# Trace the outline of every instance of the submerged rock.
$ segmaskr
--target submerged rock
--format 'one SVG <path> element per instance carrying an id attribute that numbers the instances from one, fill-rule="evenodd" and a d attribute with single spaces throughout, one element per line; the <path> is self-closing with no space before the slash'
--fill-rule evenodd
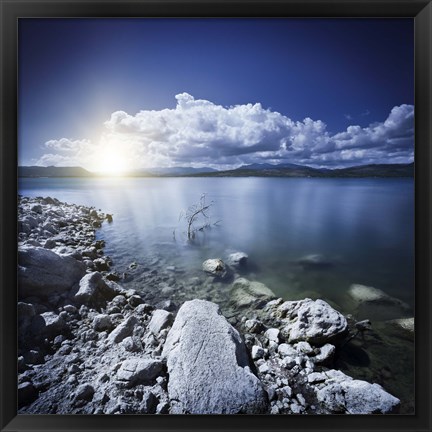
<path id="1" fill-rule="evenodd" d="M 228 265 L 229 265 L 235 268 L 241 268 L 247 266 L 248 256 L 246 253 L 242 252 L 234 252 L 229 254 L 226 261 Z"/>
<path id="2" fill-rule="evenodd" d="M 322 255 L 320 254 L 311 254 L 303 257 L 298 260 L 297 262 L 305 268 L 309 268 L 322 269 L 331 267 L 333 264 Z"/>
<path id="3" fill-rule="evenodd" d="M 50 250 L 39 247 L 20 247 L 18 253 L 18 285 L 19 297 L 22 298 L 33 296 L 42 297 L 46 297 L 54 293 L 63 293 L 68 291 L 86 274 L 86 266 L 82 263 L 70 257 L 64 256 L 60 256 Z"/>
<path id="4" fill-rule="evenodd" d="M 387 320 L 409 316 L 412 312 L 410 306 L 399 299 L 390 296 L 380 289 L 359 284 L 352 284 L 348 290 L 348 294 L 355 307 L 355 314 L 359 319 L 367 318 L 375 320 Z"/>
<path id="5" fill-rule="evenodd" d="M 250 281 L 244 278 L 239 278 L 232 283 L 231 298 L 231 302 L 235 304 L 238 308 L 251 306 L 258 303 L 262 304 L 266 303 L 271 299 L 275 297 L 275 293 L 262 283 L 254 281 Z"/>
<path id="6" fill-rule="evenodd" d="M 168 392 L 176 413 L 209 414 L 261 413 L 266 411 L 268 407 L 267 395 L 259 379 L 251 372 L 247 350 L 239 334 L 220 313 L 219 308 L 216 304 L 202 300 L 193 300 L 184 303 L 180 309 L 167 338 L 162 355 L 166 358 L 169 376 Z"/>
<path id="7" fill-rule="evenodd" d="M 228 269 L 224 262 L 220 259 L 209 259 L 205 261 L 204 261 L 202 265 L 202 267 L 203 271 L 211 275 L 221 279 L 225 279 L 228 275 Z"/>

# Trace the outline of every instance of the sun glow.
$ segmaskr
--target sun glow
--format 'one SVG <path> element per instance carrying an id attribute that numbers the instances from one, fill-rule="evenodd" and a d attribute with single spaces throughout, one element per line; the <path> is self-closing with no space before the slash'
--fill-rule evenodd
<path id="1" fill-rule="evenodd" d="M 97 172 L 105 175 L 116 176 L 120 176 L 125 174 L 128 170 L 128 163 L 125 155 L 121 153 L 118 149 L 109 148 L 103 150 L 103 153 L 100 158 L 97 162 L 95 169 Z"/>

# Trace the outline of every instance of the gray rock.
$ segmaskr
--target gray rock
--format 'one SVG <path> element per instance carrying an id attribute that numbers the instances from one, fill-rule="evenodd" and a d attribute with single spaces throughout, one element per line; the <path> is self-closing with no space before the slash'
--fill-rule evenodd
<path id="1" fill-rule="evenodd" d="M 260 381 L 251 371 L 246 348 L 239 334 L 220 313 L 219 308 L 216 304 L 202 300 L 192 300 L 184 303 L 180 309 L 166 340 L 162 355 L 166 358 L 169 376 L 168 391 L 170 399 L 175 402 L 174 411 L 195 414 L 207 414 L 262 413 L 266 411 L 268 407 L 267 395 Z"/>
<path id="2" fill-rule="evenodd" d="M 278 351 L 281 357 L 295 357 L 299 354 L 297 352 L 292 345 L 284 343 L 283 343 L 278 346 Z"/>
<path id="3" fill-rule="evenodd" d="M 248 256 L 246 253 L 242 252 L 235 252 L 230 254 L 229 254 L 227 258 L 227 264 L 235 268 L 241 268 L 247 266 Z"/>
<path id="4" fill-rule="evenodd" d="M 309 343 L 304 341 L 302 341 L 295 344 L 294 347 L 295 348 L 297 352 L 308 355 L 312 353 L 313 353 L 313 349 Z"/>
<path id="5" fill-rule="evenodd" d="M 318 364 L 328 365 L 332 362 L 336 349 L 334 345 L 330 344 L 326 344 L 320 348 L 320 352 L 313 358 L 313 361 Z"/>
<path id="6" fill-rule="evenodd" d="M 415 322 L 414 317 L 410 317 L 412 318 L 404 318 L 388 321 L 389 323 L 397 326 L 411 333 L 414 333 L 415 326 Z"/>
<path id="7" fill-rule="evenodd" d="M 228 275 L 228 271 L 227 267 L 224 262 L 220 259 L 209 259 L 205 261 L 204 261 L 202 265 L 202 267 L 203 271 L 209 274 L 218 278 L 225 279 Z"/>
<path id="8" fill-rule="evenodd" d="M 161 361 L 152 359 L 131 358 L 123 362 L 117 372 L 117 379 L 119 383 L 127 387 L 132 387 L 141 384 L 152 383 L 163 371 L 163 365 Z"/>
<path id="9" fill-rule="evenodd" d="M 368 414 L 383 413 L 381 414 L 396 413 L 400 405 L 400 400 L 388 393 L 378 384 L 371 384 L 367 382 L 358 380 L 354 380 L 350 381 L 344 381 L 341 386 L 344 393 L 346 410 L 350 414 Z"/>
<path id="10" fill-rule="evenodd" d="M 119 343 L 127 337 L 132 335 L 134 327 L 140 322 L 135 316 L 130 316 L 113 330 L 108 337 L 107 340 L 110 343 Z"/>
<path id="11" fill-rule="evenodd" d="M 158 399 L 155 395 L 151 390 L 146 389 L 143 394 L 142 398 L 142 402 L 140 406 L 139 413 L 144 414 L 154 414 L 156 411 L 158 404 Z"/>
<path id="12" fill-rule="evenodd" d="M 298 260 L 297 262 L 305 268 L 327 268 L 332 266 L 332 263 L 323 256 L 324 255 L 318 254 L 311 254 L 303 257 Z"/>
<path id="13" fill-rule="evenodd" d="M 238 307 L 246 307 L 251 306 L 257 303 L 265 303 L 276 296 L 266 285 L 259 282 L 254 281 L 250 281 L 244 278 L 239 278 L 232 283 L 231 297 L 231 301 Z"/>
<path id="14" fill-rule="evenodd" d="M 279 336 L 280 332 L 279 329 L 275 328 L 271 328 L 267 330 L 266 331 L 264 334 L 265 337 L 270 341 L 277 343 L 279 343 Z"/>
<path id="15" fill-rule="evenodd" d="M 263 348 L 259 346 L 255 345 L 253 345 L 251 351 L 251 355 L 253 360 L 256 360 L 264 357 L 264 353 L 265 353 Z"/>
<path id="16" fill-rule="evenodd" d="M 173 321 L 173 317 L 172 313 L 165 311 L 167 310 L 158 309 L 154 311 L 151 319 L 148 326 L 149 330 L 155 335 L 157 335 L 164 329 L 170 326 Z"/>
<path id="17" fill-rule="evenodd" d="M 262 322 L 256 319 L 249 319 L 251 320 L 246 320 L 244 324 L 245 330 L 250 333 L 253 333 L 258 334 L 262 332 L 264 328 L 264 326 Z"/>
<path id="18" fill-rule="evenodd" d="M 397 319 L 403 317 L 408 317 L 412 314 L 411 307 L 399 299 L 388 295 L 383 291 L 376 288 L 357 284 L 352 284 L 347 292 L 355 306 L 355 314 L 358 319 L 384 320 Z"/>
<path id="19" fill-rule="evenodd" d="M 82 263 L 70 257 L 60 256 L 53 252 L 44 248 L 23 247 L 18 250 L 18 285 L 19 297 L 23 298 L 33 296 L 46 297 L 56 292 L 61 293 L 69 291 L 85 274 L 86 270 L 86 266 Z"/>
<path id="20" fill-rule="evenodd" d="M 135 308 L 137 306 L 144 303 L 143 299 L 138 295 L 133 295 L 128 298 L 128 302 L 131 306 Z"/>
<path id="21" fill-rule="evenodd" d="M 86 275 L 79 281 L 79 289 L 73 298 L 79 303 L 99 308 L 106 305 L 104 304 L 113 299 L 117 293 L 111 286 L 106 283 L 99 272 L 94 272 Z"/>
<path id="22" fill-rule="evenodd" d="M 305 299 L 298 301 L 289 301 L 285 302 L 277 308 L 280 317 L 284 317 L 282 320 L 284 326 L 281 331 L 283 336 L 290 342 L 305 341 L 315 344 L 323 344 L 343 335 L 347 332 L 347 322 L 344 316 L 335 310 L 324 301 L 319 299 L 314 301 L 310 299 Z"/>
<path id="23" fill-rule="evenodd" d="M 106 314 L 99 314 L 94 317 L 93 322 L 93 329 L 100 332 L 101 331 L 110 331 L 113 327 L 111 316 Z"/>
<path id="24" fill-rule="evenodd" d="M 20 408 L 29 404 L 35 400 L 37 398 L 38 392 L 34 386 L 32 382 L 31 382 L 25 381 L 27 382 L 20 383 L 18 386 L 18 405 Z"/>
<path id="25" fill-rule="evenodd" d="M 41 205 L 39 204 L 35 204 L 31 206 L 30 210 L 36 213 L 41 214 L 42 214 L 43 209 Z"/>
<path id="26" fill-rule="evenodd" d="M 316 395 L 317 399 L 327 411 L 333 413 L 362 414 L 380 414 L 396 413 L 400 405 L 400 400 L 388 393 L 379 384 L 371 384 L 367 382 L 359 380 L 355 380 L 339 371 L 334 370 L 330 370 L 319 374 L 315 373 L 310 375 L 309 382 L 319 382 L 325 377 L 324 385 L 321 383 L 320 387 L 316 389 Z"/>
<path id="27" fill-rule="evenodd" d="M 77 389 L 75 393 L 75 398 L 76 400 L 80 400 L 91 401 L 95 392 L 94 387 L 89 384 L 81 384 Z"/>
<path id="28" fill-rule="evenodd" d="M 31 324 L 32 333 L 36 336 L 42 336 L 47 337 L 50 339 L 54 339 L 54 337 L 60 334 L 68 328 L 64 320 L 58 315 L 53 312 L 46 312 L 41 314 L 34 317 Z"/>

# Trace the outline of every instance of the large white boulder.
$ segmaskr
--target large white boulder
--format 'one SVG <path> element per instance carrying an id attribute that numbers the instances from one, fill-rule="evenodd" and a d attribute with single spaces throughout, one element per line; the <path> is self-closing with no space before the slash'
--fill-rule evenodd
<path id="1" fill-rule="evenodd" d="M 323 409 L 331 413 L 362 414 L 381 414 L 396 413 L 400 405 L 400 400 L 388 393 L 378 384 L 372 384 L 365 381 L 354 379 L 337 370 L 327 370 L 329 371 L 318 373 L 314 373 L 309 376 L 309 382 L 314 383 L 317 400 Z"/>
<path id="2" fill-rule="evenodd" d="M 276 312 L 282 319 L 283 324 L 282 335 L 291 343 L 299 341 L 306 341 L 316 345 L 324 344 L 346 333 L 348 326 L 347 322 L 344 316 L 324 301 L 319 299 L 317 300 L 305 299 L 298 301 L 286 301 L 278 307 Z"/>
<path id="3" fill-rule="evenodd" d="M 251 372 L 247 350 L 239 334 L 220 313 L 219 308 L 216 304 L 202 300 L 193 300 L 184 303 L 180 309 L 172 327 L 168 334 L 162 355 L 167 361 L 169 378 L 168 389 L 169 396 L 172 402 L 172 413 L 213 414 L 261 413 L 266 411 L 268 407 L 268 401 L 267 396 L 259 379 Z"/>

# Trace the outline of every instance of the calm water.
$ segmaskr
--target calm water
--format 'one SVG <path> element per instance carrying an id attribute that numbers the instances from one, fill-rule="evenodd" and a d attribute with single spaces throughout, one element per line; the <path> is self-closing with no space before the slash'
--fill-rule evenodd
<path id="1" fill-rule="evenodd" d="M 225 257 L 228 250 L 241 250 L 249 255 L 254 278 L 266 283 L 277 295 L 290 299 L 304 297 L 305 293 L 313 297 L 322 296 L 344 309 L 344 296 L 351 283 L 358 283 L 373 286 L 412 305 L 414 300 L 414 187 L 412 179 L 344 179 L 222 178 L 54 179 L 41 178 L 37 179 L 20 179 L 19 192 L 28 196 L 53 196 L 63 201 L 93 206 L 114 215 L 114 224 L 105 223 L 97 236 L 107 239 L 106 253 L 112 257 L 116 268 L 122 271 L 132 262 L 147 262 L 148 257 L 163 254 L 166 264 L 180 267 L 190 274 L 200 269 L 202 261 L 208 258 Z M 207 193 L 207 202 L 213 201 L 210 213 L 210 222 L 220 221 L 218 225 L 197 234 L 195 245 L 188 245 L 185 238 L 186 226 L 184 219 L 179 221 L 180 212 L 198 201 L 202 193 Z M 327 269 L 304 269 L 295 262 L 307 254 L 320 254 L 333 265 Z"/>
<path id="2" fill-rule="evenodd" d="M 20 179 L 19 190 L 22 195 L 55 197 L 62 201 L 92 206 L 114 215 L 113 224 L 104 223 L 97 236 L 106 240 L 105 253 L 113 259 L 115 271 L 131 273 L 128 266 L 134 261 L 139 264 L 128 281 L 122 281 L 123 286 L 139 290 L 150 289 L 160 295 L 169 283 L 144 287 L 148 269 L 175 266 L 176 291 L 189 288 L 191 277 L 203 278 L 201 266 L 205 259 L 219 257 L 224 258 L 229 250 L 246 251 L 250 259 L 248 278 L 264 282 L 279 296 L 292 300 L 306 297 L 323 298 L 345 314 L 353 312 L 346 290 L 354 282 L 378 288 L 412 306 L 414 302 L 414 184 L 412 179 L 309 179 L 259 178 L 67 179 Z M 388 316 L 382 310 L 373 317 L 368 309 L 366 317 L 373 321 L 373 331 L 364 340 L 356 339 L 342 349 L 336 366 L 353 377 L 381 384 L 385 389 L 401 399 L 401 413 L 414 413 L 414 338 L 384 321 L 402 316 Z M 198 201 L 203 192 L 207 194 L 207 203 L 213 201 L 210 213 L 212 223 L 221 220 L 218 225 L 197 234 L 194 244 L 187 243 L 185 220 L 179 220 L 180 212 Z M 320 254 L 332 265 L 321 269 L 305 268 L 296 263 L 300 258 L 310 254 Z M 198 294 L 192 286 L 187 293 L 179 293 L 183 301 Z M 220 284 L 211 290 L 216 296 L 226 288 Z M 173 296 L 173 291 L 164 293 L 165 298 Z M 412 317 L 412 310 L 404 313 Z"/>

